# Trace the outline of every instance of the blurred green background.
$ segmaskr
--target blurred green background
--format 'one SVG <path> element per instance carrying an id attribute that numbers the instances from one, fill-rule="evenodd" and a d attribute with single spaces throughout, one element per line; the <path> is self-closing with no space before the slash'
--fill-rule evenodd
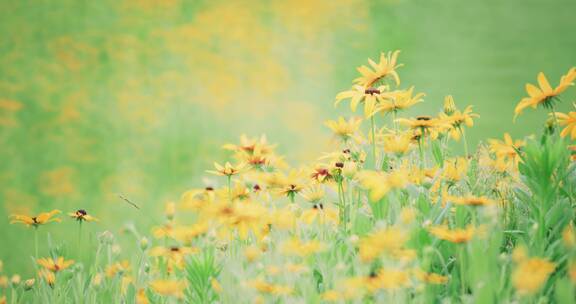
<path id="1" fill-rule="evenodd" d="M 36 213 L 56 207 L 66 213 L 83 207 L 102 221 L 87 227 L 92 232 L 108 229 L 117 233 L 123 223 L 134 222 L 146 233 L 150 224 L 161 219 L 159 211 L 166 200 L 176 200 L 185 189 L 202 185 L 202 177 L 214 160 L 223 161 L 227 155 L 219 148 L 223 143 L 236 141 L 241 133 L 253 135 L 267 134 L 291 163 L 314 160 L 320 152 L 330 150 L 330 136 L 322 122 L 339 114 L 349 115 L 347 107 L 333 108 L 334 95 L 349 87 L 358 66 L 388 50 L 401 49 L 400 61 L 406 65 L 399 70 L 404 86 L 415 85 L 417 91 L 426 92 L 426 101 L 408 114 L 437 114 L 444 96 L 451 93 L 460 107 L 472 104 L 481 117 L 469 134 L 471 144 L 509 132 L 516 137 L 539 131 L 546 113 L 529 110 L 512 125 L 513 108 L 524 95 L 525 82 L 535 82 L 537 73 L 543 70 L 555 86 L 560 76 L 576 63 L 575 0 L 495 0 L 473 1 L 451 0 L 377 0 L 215 1 L 143 0 L 139 1 L 3 0 L 0 4 L 0 219 L 0 257 L 7 271 L 31 271 L 27 257 L 33 254 L 33 232 L 20 225 L 8 225 L 9 213 Z M 41 228 L 41 253 L 46 254 L 45 239 L 48 232 L 56 242 L 76 239 L 76 224 L 71 220 Z M 119 192 L 142 205 L 144 212 L 138 212 L 117 198 Z M 561 109 L 567 110 L 575 95 L 573 88 Z"/>

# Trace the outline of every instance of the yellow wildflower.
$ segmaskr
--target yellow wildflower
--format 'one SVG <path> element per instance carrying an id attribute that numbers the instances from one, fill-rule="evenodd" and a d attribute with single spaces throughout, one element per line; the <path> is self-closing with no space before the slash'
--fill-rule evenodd
<path id="1" fill-rule="evenodd" d="M 325 249 L 325 245 L 316 240 L 312 240 L 305 242 L 297 238 L 293 238 L 283 242 L 280 246 L 282 253 L 287 255 L 305 257 L 322 251 Z"/>
<path id="2" fill-rule="evenodd" d="M 184 294 L 184 290 L 186 287 L 186 282 L 182 280 L 173 280 L 167 279 L 169 280 L 155 280 L 150 282 L 150 286 L 153 291 L 160 295 L 165 296 L 169 296 L 179 298 L 183 298 Z"/>
<path id="3" fill-rule="evenodd" d="M 542 258 L 524 258 L 517 262 L 515 269 L 512 274 L 512 282 L 517 291 L 521 294 L 534 294 L 542 287 L 550 275 L 555 269 L 555 265 L 547 260 Z"/>
<path id="4" fill-rule="evenodd" d="M 71 266 L 75 262 L 72 260 L 67 260 L 67 261 L 62 257 L 58 257 L 56 258 L 43 258 L 37 259 L 37 263 L 44 268 L 53 272 L 57 272 L 61 270 L 65 269 Z"/>
<path id="5" fill-rule="evenodd" d="M 11 219 L 10 223 L 12 224 L 16 223 L 20 223 L 24 224 L 28 226 L 38 227 L 40 225 L 46 224 L 52 222 L 58 222 L 62 221 L 58 218 L 53 217 L 61 212 L 58 210 L 53 210 L 49 212 L 42 213 L 36 216 L 16 215 L 11 215 Z"/>
<path id="6" fill-rule="evenodd" d="M 553 99 L 562 93 L 570 86 L 574 85 L 574 81 L 576 78 L 576 68 L 574 67 L 569 70 L 567 74 L 562 76 L 559 84 L 556 88 L 552 88 L 543 72 L 540 72 L 537 77 L 538 83 L 538 87 L 530 83 L 526 84 L 526 90 L 529 96 L 520 101 L 514 110 L 515 114 L 514 118 L 521 114 L 523 110 L 529 107 L 535 108 L 539 105 L 543 105 L 545 107 L 552 107 Z"/>
<path id="7" fill-rule="evenodd" d="M 371 87 L 378 83 L 381 80 L 390 77 L 395 81 L 397 87 L 400 85 L 400 79 L 396 69 L 404 65 L 401 64 L 397 64 L 397 58 L 400 52 L 399 49 L 393 52 L 381 53 L 379 62 L 375 62 L 369 58 L 369 66 L 362 65 L 357 69 L 361 76 L 355 79 L 353 82 L 365 88 Z"/>
<path id="8" fill-rule="evenodd" d="M 208 173 L 210 173 L 221 176 L 225 176 L 230 177 L 234 175 L 238 174 L 244 169 L 245 165 L 244 163 L 240 163 L 236 165 L 232 165 L 230 162 L 226 162 L 223 166 L 215 162 L 214 161 L 214 166 L 217 170 L 207 170 Z"/>
<path id="9" fill-rule="evenodd" d="M 561 126 L 565 126 L 565 128 L 560 132 L 561 137 L 565 137 L 569 135 L 572 140 L 576 139 L 576 111 L 573 111 L 566 114 L 558 112 L 554 113 L 556 116 L 558 120 L 559 125 Z"/>
<path id="10" fill-rule="evenodd" d="M 433 227 L 429 227 L 428 229 L 431 234 L 440 239 L 448 241 L 454 243 L 465 243 L 471 240 L 475 233 L 475 227 L 469 226 L 464 229 L 450 229 L 446 226 L 435 226 Z"/>
<path id="11" fill-rule="evenodd" d="M 82 222 L 85 221 L 90 222 L 94 221 L 98 221 L 98 219 L 87 214 L 86 210 L 82 209 L 80 209 L 76 211 L 68 214 L 70 217 L 74 218 L 78 221 Z"/>
<path id="12" fill-rule="evenodd" d="M 362 121 L 361 119 L 352 117 L 347 121 L 342 117 L 339 117 L 338 120 L 329 120 L 324 123 L 337 136 L 343 141 L 346 142 L 359 130 L 360 125 Z"/>

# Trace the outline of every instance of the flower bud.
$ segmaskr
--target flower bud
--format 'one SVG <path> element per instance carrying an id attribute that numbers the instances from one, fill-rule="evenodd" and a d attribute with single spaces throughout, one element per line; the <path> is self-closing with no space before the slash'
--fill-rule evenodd
<path id="1" fill-rule="evenodd" d="M 139 245 L 140 243 L 140 247 L 142 251 L 146 251 L 149 247 L 149 241 L 146 237 L 142 237 L 140 240 Z"/>
<path id="2" fill-rule="evenodd" d="M 24 282 L 24 289 L 27 291 L 33 288 L 33 287 L 35 283 L 35 279 L 33 278 L 29 279 Z"/>
<path id="3" fill-rule="evenodd" d="M 167 202 L 165 205 L 165 215 L 168 220 L 172 220 L 173 219 L 176 212 L 176 206 L 174 202 Z"/>
<path id="4" fill-rule="evenodd" d="M 447 95 L 449 96 L 446 96 L 444 102 L 444 106 L 443 110 L 445 114 L 449 115 L 453 114 L 456 110 L 455 102 L 454 101 L 452 96 L 451 95 Z"/>
<path id="5" fill-rule="evenodd" d="M 16 274 L 12 276 L 11 281 L 12 286 L 15 288 L 20 284 L 21 280 L 21 279 L 20 275 Z"/>

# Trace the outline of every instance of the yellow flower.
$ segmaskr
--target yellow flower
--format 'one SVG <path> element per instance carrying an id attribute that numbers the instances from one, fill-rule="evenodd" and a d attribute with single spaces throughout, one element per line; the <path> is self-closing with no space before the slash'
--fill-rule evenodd
<path id="1" fill-rule="evenodd" d="M 165 296 L 169 296 L 179 298 L 183 298 L 184 294 L 184 290 L 186 287 L 186 282 L 182 280 L 173 280 L 167 279 L 169 280 L 155 280 L 150 282 L 150 286 L 153 291 L 160 295 Z"/>
<path id="2" fill-rule="evenodd" d="M 316 240 L 312 240 L 304 242 L 297 238 L 293 238 L 283 242 L 280 246 L 282 253 L 287 255 L 305 257 L 322 251 L 325 249 L 325 245 Z"/>
<path id="3" fill-rule="evenodd" d="M 415 118 L 402 118 L 396 119 L 396 122 L 408 127 L 414 131 L 420 133 L 416 133 L 419 138 L 423 136 L 430 136 L 434 139 L 437 135 L 437 131 L 444 128 L 450 127 L 450 123 L 438 118 L 434 118 L 429 116 L 418 116 Z"/>
<path id="4" fill-rule="evenodd" d="M 343 117 L 339 117 L 338 120 L 329 120 L 325 122 L 325 124 L 335 135 L 339 136 L 341 140 L 345 142 L 349 140 L 359 129 L 362 119 L 351 117 L 347 122 Z"/>
<path id="5" fill-rule="evenodd" d="M 306 210 L 301 214 L 300 219 L 303 222 L 309 225 L 317 221 L 320 225 L 329 224 L 338 224 L 339 220 L 338 216 L 338 212 L 332 208 L 326 207 L 321 203 L 317 203 L 312 207 Z"/>
<path id="6" fill-rule="evenodd" d="M 539 258 L 528 258 L 526 257 L 519 260 L 512 275 L 512 282 L 517 291 L 523 295 L 536 293 L 544 284 L 547 280 L 549 276 L 555 269 L 555 264 L 552 263 L 545 259 Z"/>
<path id="7" fill-rule="evenodd" d="M 483 196 L 473 196 L 471 195 L 459 197 L 455 196 L 448 195 L 446 192 L 443 199 L 447 202 L 451 202 L 457 205 L 478 206 L 485 206 L 495 204 L 495 201 L 487 197 Z"/>
<path id="8" fill-rule="evenodd" d="M 38 274 L 39 278 L 43 279 L 50 287 L 53 287 L 55 283 L 56 277 L 54 273 L 53 272 L 43 269 L 38 272 Z"/>
<path id="9" fill-rule="evenodd" d="M 329 291 L 325 291 L 321 296 L 321 298 L 323 301 L 330 302 L 337 302 L 343 299 L 341 298 L 343 297 L 341 293 L 335 290 L 327 290 Z"/>
<path id="10" fill-rule="evenodd" d="M 576 68 L 572 67 L 566 75 L 562 76 L 559 84 L 556 88 L 552 88 L 545 75 L 541 72 L 539 73 L 537 78 L 538 82 L 538 87 L 530 83 L 526 84 L 526 90 L 529 96 L 524 98 L 519 102 L 514 111 L 515 113 L 514 119 L 525 109 L 529 107 L 535 108 L 539 105 L 543 105 L 545 107 L 552 107 L 553 98 L 559 95 L 563 92 L 570 86 L 574 85 L 574 81 L 576 78 Z"/>
<path id="11" fill-rule="evenodd" d="M 364 115 L 367 119 L 377 113 L 378 105 L 385 101 L 383 94 L 388 88 L 384 86 L 376 87 L 378 88 L 359 86 L 361 85 L 356 85 L 350 90 L 339 93 L 336 97 L 335 106 L 336 106 L 342 101 L 346 99 L 350 99 L 350 107 L 353 112 L 355 112 L 359 104 L 362 103 L 364 104 Z"/>
<path id="12" fill-rule="evenodd" d="M 393 153 L 399 157 L 405 154 L 411 149 L 412 145 L 412 134 L 406 132 L 404 133 L 397 133 L 387 134 L 383 136 L 383 143 L 384 151 L 389 153 Z"/>
<path id="13" fill-rule="evenodd" d="M 568 224 L 564 229 L 562 233 L 562 237 L 564 245 L 569 248 L 573 248 L 576 247 L 576 236 L 573 225 L 572 224 Z"/>
<path id="14" fill-rule="evenodd" d="M 514 141 L 508 133 L 504 133 L 504 140 L 502 141 L 494 139 L 489 139 L 490 148 L 491 152 L 495 153 L 497 157 L 502 158 L 507 158 L 513 161 L 518 161 L 518 151 L 525 145 L 525 141 L 519 140 Z"/>
<path id="15" fill-rule="evenodd" d="M 262 254 L 262 249 L 256 246 L 247 246 L 244 251 L 244 255 L 246 258 L 248 262 L 252 262 L 259 258 Z"/>
<path id="16" fill-rule="evenodd" d="M 307 201 L 313 204 L 317 204 L 318 203 L 324 198 L 325 194 L 324 190 L 323 189 L 320 185 L 315 184 L 306 188 L 300 193 L 303 198 Z"/>
<path id="17" fill-rule="evenodd" d="M 448 241 L 454 243 L 465 243 L 471 240 L 474 235 L 475 231 L 475 227 L 469 226 L 464 229 L 450 229 L 446 226 L 435 226 L 428 229 L 430 233 L 440 239 Z"/>
<path id="18" fill-rule="evenodd" d="M 463 131 L 462 126 L 471 127 L 474 125 L 473 118 L 479 117 L 479 115 L 472 112 L 472 106 L 467 106 L 464 111 L 457 110 L 457 109 L 452 112 L 452 114 L 448 115 L 444 113 L 439 113 L 439 119 L 440 119 L 447 123 L 448 127 L 446 128 L 449 134 L 454 140 L 458 141 L 461 137 Z"/>
<path id="19" fill-rule="evenodd" d="M 444 114 L 449 115 L 450 115 L 456 111 L 457 109 L 453 98 L 452 95 L 447 95 L 444 100 L 444 104 L 443 109 Z"/>
<path id="20" fill-rule="evenodd" d="M 361 239 L 359 243 L 359 255 L 361 260 L 365 262 L 370 262 L 384 253 L 388 253 L 399 250 L 403 247 L 408 238 L 406 234 L 400 229 L 392 227 L 393 228 L 382 229 L 372 233 L 369 235 Z"/>
<path id="21" fill-rule="evenodd" d="M 576 112 L 570 112 L 567 114 L 557 112 L 553 114 L 557 116 L 558 122 L 560 126 L 565 126 L 565 128 L 561 131 L 560 136 L 565 137 L 569 135 L 572 140 L 576 139 Z"/>
<path id="22" fill-rule="evenodd" d="M 164 247 L 158 246 L 151 249 L 149 253 L 150 257 L 164 257 L 168 262 L 168 269 L 170 273 L 174 268 L 182 269 L 184 266 L 185 258 L 190 255 L 197 253 L 200 251 L 198 248 L 192 247 L 178 247 L 180 246 Z"/>
<path id="23" fill-rule="evenodd" d="M 146 294 L 146 292 L 144 288 L 139 288 L 136 295 L 136 304 L 147 304 L 149 303 L 148 298 Z"/>
<path id="24" fill-rule="evenodd" d="M 370 191 L 369 196 L 371 201 L 378 201 L 387 194 L 390 190 L 404 188 L 410 181 L 409 173 L 405 170 L 398 170 L 387 173 L 372 171 L 363 171 L 358 174 L 358 178 L 362 186 Z"/>
<path id="25" fill-rule="evenodd" d="M 396 91 L 383 93 L 382 96 L 384 100 L 376 106 L 375 112 L 381 112 L 385 113 L 390 112 L 398 112 L 409 108 L 418 103 L 423 102 L 422 98 L 426 95 L 423 93 L 419 93 L 413 96 L 414 87 L 409 88 L 411 89 L 406 90 Z"/>
<path id="26" fill-rule="evenodd" d="M 40 225 L 46 224 L 52 222 L 58 222 L 62 221 L 58 218 L 54 218 L 53 219 L 54 215 L 61 213 L 59 210 L 52 210 L 52 211 L 40 214 L 36 216 L 16 215 L 11 215 L 11 219 L 10 223 L 12 224 L 16 223 L 20 223 L 24 224 L 28 226 L 38 227 Z"/>
<path id="27" fill-rule="evenodd" d="M 400 85 L 400 79 L 396 69 L 404 65 L 401 64 L 397 64 L 397 58 L 400 52 L 398 49 L 397 51 L 385 53 L 383 51 L 380 55 L 380 61 L 377 63 L 370 59 L 368 61 L 370 66 L 361 66 L 357 69 L 361 76 L 355 79 L 353 82 L 365 88 L 371 87 L 378 83 L 379 81 L 389 77 L 395 81 L 397 87 Z"/>
<path id="28" fill-rule="evenodd" d="M 272 284 L 267 282 L 262 279 L 258 278 L 259 279 L 252 280 L 247 282 L 249 286 L 250 286 L 260 292 L 263 293 L 279 296 L 284 295 L 288 295 L 290 294 L 294 291 L 291 287 L 282 285 Z"/>
<path id="29" fill-rule="evenodd" d="M 57 272 L 61 270 L 65 269 L 74 264 L 74 260 L 70 260 L 66 261 L 63 257 L 60 257 L 56 258 L 43 258 L 37 259 L 37 263 L 44 268 L 53 272 Z"/>
<path id="30" fill-rule="evenodd" d="M 122 275 L 128 272 L 130 267 L 129 261 L 125 260 L 122 260 L 124 261 L 114 263 L 114 264 L 107 266 L 106 271 L 105 269 L 106 275 L 107 277 L 111 278 L 116 276 L 117 275 Z"/>
<path id="31" fill-rule="evenodd" d="M 268 144 L 267 139 L 265 135 L 263 135 L 259 138 L 249 138 L 243 133 L 240 138 L 240 145 L 231 144 L 227 144 L 223 146 L 224 149 L 239 152 L 245 152 L 251 154 L 259 154 L 266 155 L 274 152 L 274 148 L 277 146 Z"/>
<path id="32" fill-rule="evenodd" d="M 429 273 L 418 269 L 416 270 L 415 271 L 415 275 L 417 279 L 425 283 L 430 284 L 439 285 L 444 284 L 448 282 L 448 278 L 447 276 L 443 276 L 435 273 Z"/>
<path id="33" fill-rule="evenodd" d="M 210 173 L 221 176 L 226 176 L 230 177 L 234 175 L 238 174 L 244 169 L 245 165 L 245 164 L 242 163 L 235 165 L 230 164 L 232 163 L 226 162 L 224 166 L 221 165 L 215 162 L 214 161 L 214 165 L 216 169 L 217 170 L 207 170 L 208 173 Z"/>
<path id="34" fill-rule="evenodd" d="M 91 222 L 94 221 L 98 221 L 98 219 L 87 214 L 86 210 L 82 209 L 80 209 L 75 212 L 67 214 L 71 217 L 74 218 L 78 221 L 82 222 L 83 221 Z"/>
<path id="35" fill-rule="evenodd" d="M 465 175 L 468 169 L 468 160 L 462 157 L 452 159 L 446 160 L 445 159 L 442 175 L 445 180 L 452 182 L 456 182 L 462 179 Z"/>
<path id="36" fill-rule="evenodd" d="M 217 293 L 221 293 L 223 291 L 223 287 L 221 285 L 218 281 L 217 279 L 213 278 L 210 281 L 212 289 Z"/>

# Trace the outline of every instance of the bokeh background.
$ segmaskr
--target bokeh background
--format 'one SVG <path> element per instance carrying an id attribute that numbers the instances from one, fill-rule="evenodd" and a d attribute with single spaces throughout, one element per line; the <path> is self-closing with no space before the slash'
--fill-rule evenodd
<path id="1" fill-rule="evenodd" d="M 330 148 L 330 135 L 323 122 L 340 114 L 349 115 L 347 107 L 333 108 L 334 95 L 348 88 L 356 73 L 355 68 L 384 51 L 402 49 L 400 60 L 406 65 L 399 70 L 404 86 L 415 85 L 417 90 L 427 94 L 425 101 L 408 114 L 436 114 L 445 95 L 452 94 L 459 106 L 473 104 L 481 117 L 469 134 L 471 144 L 509 132 L 516 137 L 539 131 L 544 112 L 529 111 L 512 125 L 513 108 L 524 94 L 525 82 L 535 82 L 537 72 L 544 71 L 553 84 L 576 63 L 575 0 L 491 0 L 473 1 L 451 0 L 396 0 L 382 1 L 354 0 L 226 1 L 142 0 L 122 1 L 34 0 L 0 0 L 0 256 L 8 271 L 31 271 L 28 260 L 20 257 L 34 254 L 32 230 L 8 223 L 9 213 L 34 213 L 55 208 L 66 212 L 83 208 L 102 220 L 88 227 L 92 233 L 106 229 L 118 233 L 124 223 L 133 222 L 145 233 L 160 218 L 163 202 L 177 199 L 184 190 L 200 185 L 213 160 L 224 161 L 227 156 L 220 148 L 223 143 L 237 141 L 240 134 L 266 135 L 292 163 L 311 160 Z M 41 228 L 41 251 L 46 254 L 46 238 L 49 233 L 53 243 L 76 238 L 76 224 L 71 220 Z M 117 198 L 118 192 L 143 206 L 140 213 Z M 561 109 L 568 109 L 576 94 L 570 93 Z"/>

